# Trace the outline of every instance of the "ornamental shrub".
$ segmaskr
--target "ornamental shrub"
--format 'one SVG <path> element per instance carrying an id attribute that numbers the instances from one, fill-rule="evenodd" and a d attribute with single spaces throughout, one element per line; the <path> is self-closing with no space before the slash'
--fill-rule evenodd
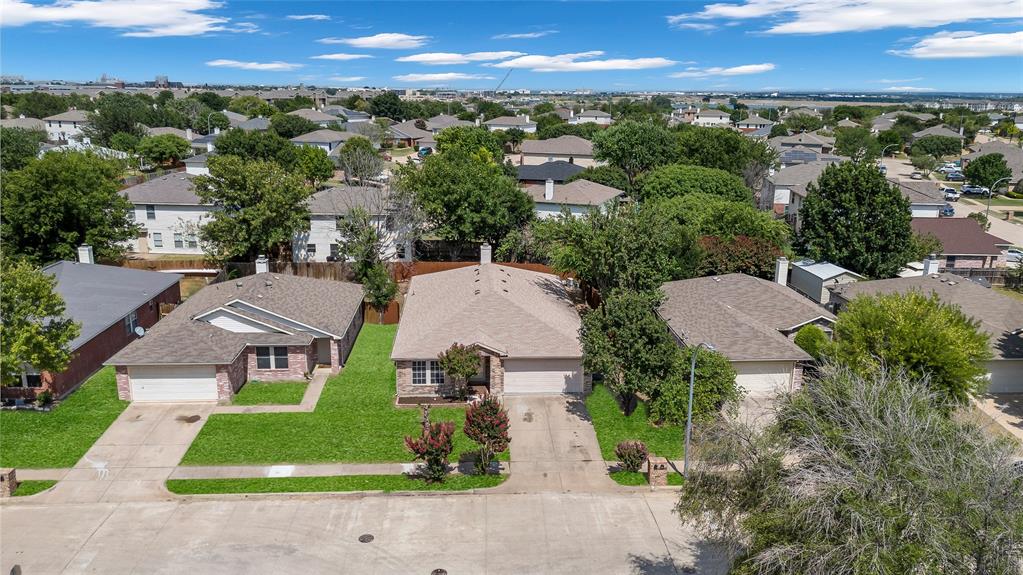
<path id="1" fill-rule="evenodd" d="M 453 449 L 453 442 L 454 424 L 450 422 L 432 423 L 425 422 L 420 438 L 406 437 L 405 442 L 407 447 L 415 456 L 414 460 L 422 460 L 425 464 L 420 470 L 419 474 L 425 480 L 431 483 L 442 482 L 449 472 L 448 458 Z"/>
<path id="2" fill-rule="evenodd" d="M 826 349 L 829 343 L 828 337 L 820 327 L 812 324 L 808 324 L 799 329 L 794 339 L 794 343 L 814 358 L 819 360 Z"/>
<path id="3" fill-rule="evenodd" d="M 464 430 L 465 434 L 479 446 L 475 467 L 476 472 L 481 475 L 486 473 L 495 456 L 505 451 L 510 443 L 508 413 L 497 399 L 489 395 L 479 401 L 470 405 L 466 411 Z"/>
<path id="4" fill-rule="evenodd" d="M 648 457 L 648 450 L 645 444 L 641 441 L 628 440 L 618 443 L 615 449 L 615 454 L 619 461 L 623 470 L 633 472 L 638 472 Z"/>

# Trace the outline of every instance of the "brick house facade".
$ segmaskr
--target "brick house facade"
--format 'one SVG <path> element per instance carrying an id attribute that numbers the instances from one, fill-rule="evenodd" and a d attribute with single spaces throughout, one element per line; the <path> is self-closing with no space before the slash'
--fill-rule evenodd
<path id="1" fill-rule="evenodd" d="M 42 386 L 37 388 L 17 387 L 2 387 L 2 397 L 33 399 L 44 390 L 51 392 L 55 398 L 64 398 L 100 369 L 104 362 L 131 342 L 139 338 L 133 331 L 125 327 L 124 317 L 74 350 L 67 369 L 58 373 L 45 372 L 41 374 Z M 137 325 L 147 330 L 160 320 L 160 304 L 177 304 L 180 300 L 179 283 L 175 283 L 136 309 Z"/>
<path id="2" fill-rule="evenodd" d="M 414 360 L 399 360 L 395 362 L 396 368 L 396 385 L 398 397 L 433 397 L 437 396 L 448 397 L 453 395 L 454 389 L 454 384 L 450 377 L 445 376 L 444 384 L 434 384 L 429 382 L 429 377 L 426 384 L 412 384 L 412 365 Z M 504 361 L 502 357 L 488 350 L 480 348 L 478 351 L 482 358 L 488 358 L 489 372 L 486 379 L 487 388 L 492 395 L 502 396 L 504 392 Z M 436 361 L 436 358 L 425 358 L 417 361 Z M 477 380 L 472 380 L 473 384 L 478 384 Z"/>

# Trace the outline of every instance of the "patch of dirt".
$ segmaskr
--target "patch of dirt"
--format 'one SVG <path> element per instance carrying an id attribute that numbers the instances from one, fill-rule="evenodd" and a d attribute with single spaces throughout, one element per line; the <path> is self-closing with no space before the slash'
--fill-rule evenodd
<path id="1" fill-rule="evenodd" d="M 198 415 L 194 415 L 188 416 L 181 415 L 176 417 L 176 421 L 187 423 L 191 424 L 197 422 L 202 418 Z"/>
<path id="2" fill-rule="evenodd" d="M 526 411 L 524 415 L 523 416 L 523 421 L 526 422 L 532 422 L 533 420 L 533 412 L 531 411 Z"/>

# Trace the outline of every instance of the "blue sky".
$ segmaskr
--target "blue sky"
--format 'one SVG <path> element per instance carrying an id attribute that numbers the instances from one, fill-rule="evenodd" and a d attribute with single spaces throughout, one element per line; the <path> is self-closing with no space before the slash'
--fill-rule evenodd
<path id="1" fill-rule="evenodd" d="M 306 84 L 329 86 L 493 88 L 512 69 L 505 87 L 538 89 L 777 90 L 992 92 L 1023 92 L 1023 4 L 1018 0 L 741 0 L 730 2 L 463 2 L 274 2 L 189 0 L 0 0 L 0 71 L 33 79 L 92 80 L 104 73 L 130 81 L 150 80 L 159 73 L 187 83 Z"/>

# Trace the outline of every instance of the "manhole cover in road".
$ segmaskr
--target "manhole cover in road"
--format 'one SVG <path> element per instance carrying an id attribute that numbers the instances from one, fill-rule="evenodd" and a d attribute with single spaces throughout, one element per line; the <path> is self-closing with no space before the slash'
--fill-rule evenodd
<path id="1" fill-rule="evenodd" d="M 433 570 L 430 575 L 448 575 L 448 573 L 445 569 L 440 568 Z"/>
<path id="2" fill-rule="evenodd" d="M 360 536 L 359 535 L 358 541 L 362 543 L 369 543 L 373 541 L 374 540 L 374 536 L 370 534 L 364 534 Z"/>
<path id="3" fill-rule="evenodd" d="M 178 421 L 186 423 L 194 423 L 200 420 L 202 418 L 198 415 L 194 415 L 188 416 L 181 415 L 176 418 Z"/>

